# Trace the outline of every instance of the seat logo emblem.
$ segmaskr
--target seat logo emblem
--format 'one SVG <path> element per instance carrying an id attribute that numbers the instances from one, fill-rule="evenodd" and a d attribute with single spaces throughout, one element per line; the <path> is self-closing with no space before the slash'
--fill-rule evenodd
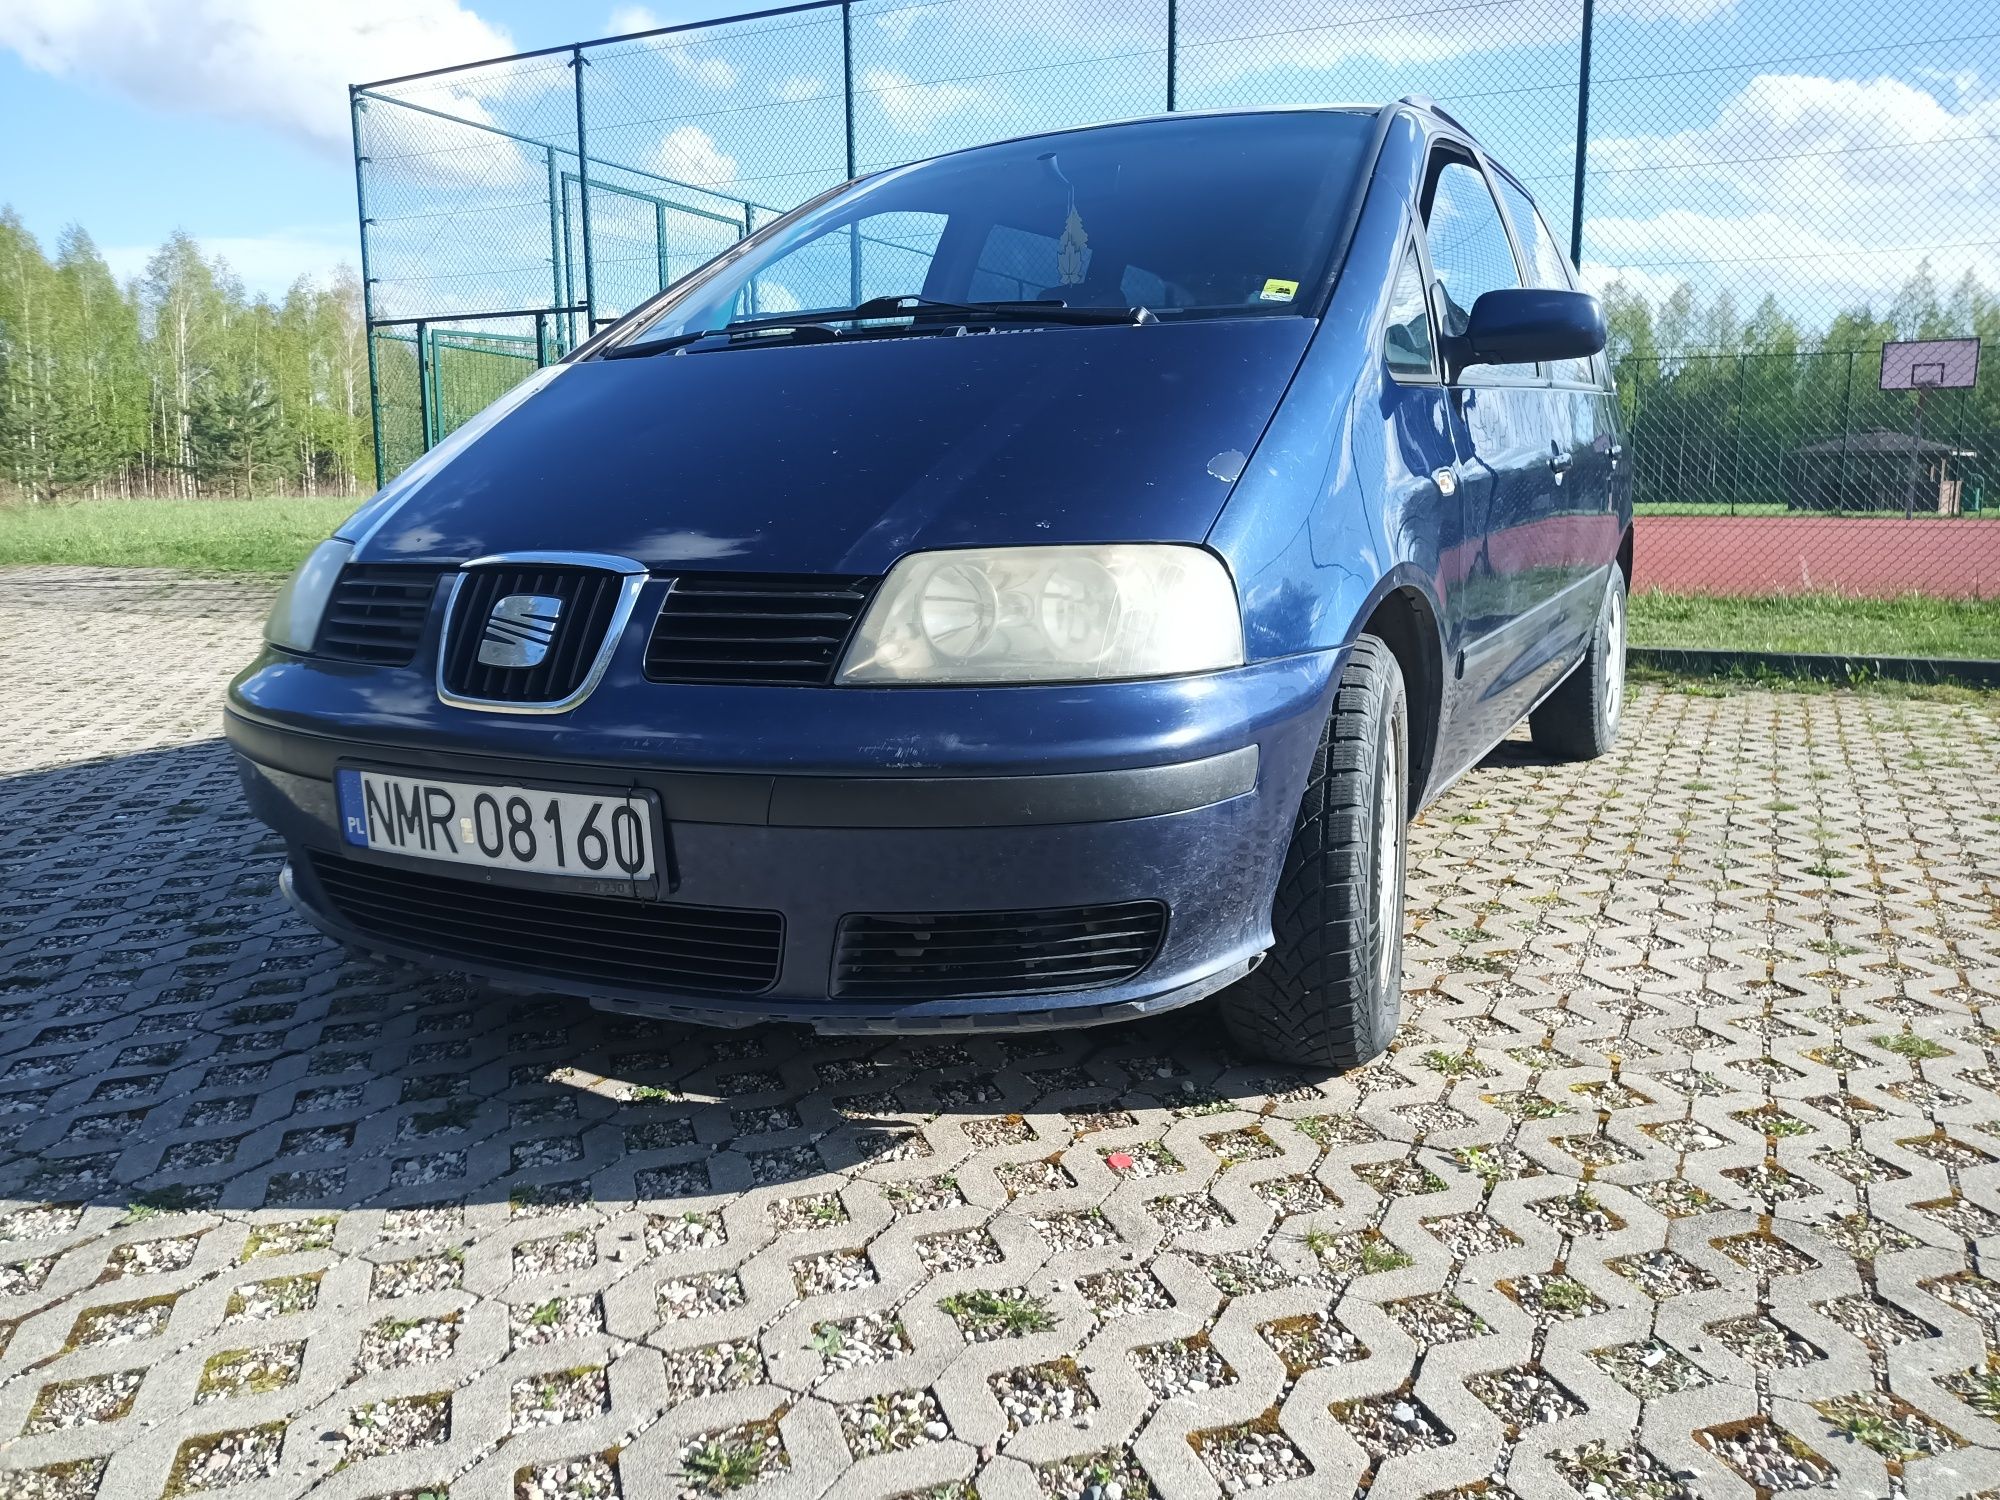
<path id="1" fill-rule="evenodd" d="M 486 623 L 477 658 L 480 664 L 508 668 L 529 668 L 540 664 L 546 658 L 564 601 L 556 597 L 516 593 L 497 600 Z"/>

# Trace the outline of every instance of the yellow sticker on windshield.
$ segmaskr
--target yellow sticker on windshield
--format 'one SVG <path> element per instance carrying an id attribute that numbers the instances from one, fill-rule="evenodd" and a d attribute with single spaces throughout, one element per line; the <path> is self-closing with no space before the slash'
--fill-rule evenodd
<path id="1" fill-rule="evenodd" d="M 1295 280 L 1272 278 L 1265 281 L 1259 300 L 1283 302 L 1292 300 L 1296 296 L 1299 283 Z"/>

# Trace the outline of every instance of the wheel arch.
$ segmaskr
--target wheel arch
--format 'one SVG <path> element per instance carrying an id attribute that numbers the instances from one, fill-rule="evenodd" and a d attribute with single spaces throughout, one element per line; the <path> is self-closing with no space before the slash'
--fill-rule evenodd
<path id="1" fill-rule="evenodd" d="M 1411 580 L 1391 578 L 1370 606 L 1357 630 L 1383 641 L 1402 670 L 1410 718 L 1409 814 L 1413 817 L 1422 806 L 1435 769 L 1445 692 L 1444 639 L 1438 612 L 1427 592 Z"/>

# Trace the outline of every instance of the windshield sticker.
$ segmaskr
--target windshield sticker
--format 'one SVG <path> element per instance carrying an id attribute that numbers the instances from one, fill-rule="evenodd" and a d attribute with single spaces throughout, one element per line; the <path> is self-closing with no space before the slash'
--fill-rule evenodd
<path id="1" fill-rule="evenodd" d="M 1294 280 L 1275 278 L 1269 278 L 1264 284 L 1258 300 L 1270 302 L 1287 302 L 1294 299 L 1298 290 L 1298 282 Z"/>

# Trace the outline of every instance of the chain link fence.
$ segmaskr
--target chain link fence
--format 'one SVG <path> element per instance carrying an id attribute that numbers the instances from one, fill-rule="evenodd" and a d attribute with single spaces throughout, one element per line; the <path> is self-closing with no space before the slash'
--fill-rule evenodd
<path id="1" fill-rule="evenodd" d="M 1777 0 L 824 0 L 817 3 L 538 52 L 354 88 L 354 124 L 380 472 L 392 475 L 502 390 L 780 212 L 849 177 L 993 138 L 1168 110 L 1433 95 L 1527 183 L 1607 310 L 1640 512 L 1637 583 L 1694 621 L 1661 644 L 1701 644 L 1702 597 L 1781 599 L 1794 623 L 1841 596 L 1983 600 L 2000 590 L 2000 467 L 2000 21 L 1978 0 L 1837 0 L 1802 13 Z M 1894 339 L 1984 336 L 1989 355 L 1973 388 L 1923 393 L 1880 390 L 1881 348 Z M 1754 644 L 1797 646 L 1813 627 L 1777 624 Z M 1638 640 L 1672 611 L 1635 609 Z"/>

